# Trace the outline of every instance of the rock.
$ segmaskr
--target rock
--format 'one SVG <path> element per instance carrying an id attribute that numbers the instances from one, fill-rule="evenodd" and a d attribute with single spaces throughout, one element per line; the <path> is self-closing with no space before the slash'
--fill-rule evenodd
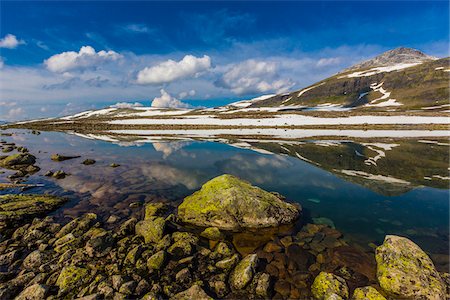
<path id="1" fill-rule="evenodd" d="M 116 163 L 112 163 L 111 162 L 110 167 L 115 168 L 119 167 L 120 165 Z"/>
<path id="2" fill-rule="evenodd" d="M 414 243 L 407 238 L 391 235 L 387 235 L 383 244 L 376 249 L 377 277 L 381 288 L 394 298 L 417 299 L 445 299 L 445 286 L 431 259 Z"/>
<path id="3" fill-rule="evenodd" d="M 282 247 L 276 243 L 274 242 L 268 242 L 264 247 L 263 249 L 264 251 L 269 253 L 276 252 L 280 252 L 282 249 Z"/>
<path id="4" fill-rule="evenodd" d="M 275 283 L 274 288 L 275 292 L 279 293 L 281 295 L 286 298 L 289 296 L 291 291 L 289 282 L 288 282 L 284 280 L 279 280 Z"/>
<path id="5" fill-rule="evenodd" d="M 120 275 L 113 275 L 111 278 L 112 283 L 112 287 L 116 290 L 120 290 L 119 289 L 122 285 L 124 282 L 124 278 Z"/>
<path id="6" fill-rule="evenodd" d="M 208 227 L 202 232 L 201 232 L 200 236 L 206 238 L 210 240 L 216 241 L 221 240 L 223 239 L 223 235 L 217 227 Z"/>
<path id="7" fill-rule="evenodd" d="M 156 215 L 157 215 L 166 208 L 166 205 L 163 203 L 149 203 L 145 205 L 145 219 L 150 219 Z"/>
<path id="8" fill-rule="evenodd" d="M 320 272 L 318 276 L 314 280 L 314 281 L 311 287 L 311 291 L 314 298 L 319 300 L 338 299 L 347 299 L 349 295 L 348 287 L 347 286 L 345 280 L 340 277 L 333 274 L 324 272 Z"/>
<path id="9" fill-rule="evenodd" d="M 11 265 L 14 261 L 18 259 L 20 255 L 20 251 L 16 250 L 13 250 L 1 255 L 0 256 L 0 266 L 9 265 Z"/>
<path id="10" fill-rule="evenodd" d="M 9 167 L 13 167 L 23 165 L 33 165 L 36 161 L 36 157 L 28 153 L 16 153 L 18 154 L 13 154 L 6 157 L 1 160 L 0 161 L 0 165 L 1 165 L 8 168 Z"/>
<path id="11" fill-rule="evenodd" d="M 256 254 L 251 254 L 246 256 L 243 260 L 241 260 L 232 272 L 230 276 L 230 284 L 233 289 L 238 290 L 245 288 L 247 284 L 251 281 L 255 271 L 256 266 L 258 262 L 258 258 Z"/>
<path id="12" fill-rule="evenodd" d="M 191 243 L 187 240 L 179 240 L 177 241 L 169 247 L 167 251 L 172 255 L 176 257 L 183 257 L 187 256 L 191 254 L 193 249 Z"/>
<path id="13" fill-rule="evenodd" d="M 140 258 L 143 251 L 142 245 L 138 245 L 128 252 L 128 253 L 125 258 L 124 263 L 125 264 L 129 264 L 133 266 L 134 266 L 139 258 Z"/>
<path id="14" fill-rule="evenodd" d="M 64 179 L 67 175 L 68 177 L 68 174 L 61 170 L 57 170 L 59 171 L 54 172 L 52 176 L 53 178 L 58 179 Z"/>
<path id="15" fill-rule="evenodd" d="M 213 226 L 225 230 L 238 230 L 244 228 L 259 228 L 276 226 L 293 222 L 299 215 L 299 209 L 295 206 L 283 201 L 274 195 L 237 178 L 231 175 L 226 174 L 215 178 L 204 184 L 200 190 L 185 198 L 183 202 L 178 208 L 178 214 L 182 222 L 204 227 L 209 227 Z"/>
<path id="16" fill-rule="evenodd" d="M 195 284 L 186 290 L 177 294 L 170 298 L 172 300 L 193 300 L 191 299 L 200 300 L 210 300 L 214 299 L 212 298 L 206 294 L 204 290 L 203 290 L 199 285 Z"/>
<path id="17" fill-rule="evenodd" d="M 100 233 L 93 235 L 90 239 L 86 244 L 85 248 L 87 253 L 90 257 L 101 257 L 106 255 L 109 251 L 113 245 L 114 240 L 110 232 L 105 231 L 101 231 Z"/>
<path id="18" fill-rule="evenodd" d="M 232 248 L 225 242 L 219 242 L 215 248 L 214 252 L 217 256 L 222 257 L 227 257 L 231 256 L 234 252 Z"/>
<path id="19" fill-rule="evenodd" d="M 38 250 L 36 250 L 32 252 L 24 259 L 23 264 L 24 268 L 29 269 L 27 270 L 32 270 L 42 265 L 44 260 L 45 260 L 46 256 L 45 254 Z"/>
<path id="20" fill-rule="evenodd" d="M 131 295 L 133 294 L 135 289 L 137 285 L 138 284 L 134 281 L 129 281 L 122 284 L 119 289 L 119 293 L 126 295 Z"/>
<path id="21" fill-rule="evenodd" d="M 266 273 L 260 273 L 260 274 L 256 283 L 255 292 L 256 295 L 263 298 L 267 298 L 269 297 L 270 279 L 270 275 Z"/>
<path id="22" fill-rule="evenodd" d="M 63 292 L 68 291 L 80 285 L 89 281 L 90 277 L 89 271 L 84 268 L 73 266 L 69 266 L 63 268 L 57 279 L 56 284 Z"/>
<path id="23" fill-rule="evenodd" d="M 47 296 L 49 288 L 45 285 L 41 284 L 33 284 L 22 291 L 15 299 L 16 300 L 36 300 L 45 299 Z"/>
<path id="24" fill-rule="evenodd" d="M 139 235 L 143 237 L 146 243 L 155 243 L 159 241 L 163 237 L 166 223 L 164 219 L 160 217 L 152 217 L 154 218 L 144 220 L 137 223 L 135 227 L 135 231 L 137 235 Z"/>
<path id="25" fill-rule="evenodd" d="M 369 286 L 365 287 L 356 288 L 351 299 L 354 300 L 386 300 L 386 298 L 377 291 L 374 287 Z"/>
<path id="26" fill-rule="evenodd" d="M 234 254 L 232 257 L 228 258 L 218 261 L 215 265 L 217 268 L 225 270 L 229 270 L 233 268 L 239 261 L 239 257 L 238 254 Z"/>
<path id="27" fill-rule="evenodd" d="M 82 164 L 87 165 L 91 165 L 96 163 L 96 161 L 92 159 L 85 159 L 82 163 Z"/>
<path id="28" fill-rule="evenodd" d="M 7 227 L 18 227 L 19 224 L 27 220 L 52 211 L 63 204 L 66 200 L 63 198 L 47 195 L 22 194 L 18 195 L 7 194 L 0 196 L 0 229 Z"/>
<path id="29" fill-rule="evenodd" d="M 63 161 L 72 159 L 76 158 L 78 158 L 81 156 L 66 156 L 58 154 L 52 154 L 51 156 L 51 160 L 60 162 Z"/>
<path id="30" fill-rule="evenodd" d="M 150 270 L 160 270 L 164 263 L 165 259 L 165 252 L 162 250 L 161 250 L 149 257 L 147 261 L 147 266 L 149 269 Z"/>
<path id="31" fill-rule="evenodd" d="M 184 268 L 178 272 L 175 276 L 176 281 L 181 284 L 189 282 L 191 280 L 191 276 L 190 272 L 188 268 Z"/>

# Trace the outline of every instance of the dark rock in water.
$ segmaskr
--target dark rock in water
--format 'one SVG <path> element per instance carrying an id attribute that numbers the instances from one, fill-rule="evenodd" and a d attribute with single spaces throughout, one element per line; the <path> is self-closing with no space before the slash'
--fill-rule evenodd
<path id="1" fill-rule="evenodd" d="M 183 202 L 178 208 L 178 214 L 182 222 L 204 227 L 215 227 L 226 230 L 240 230 L 243 228 L 260 228 L 276 226 L 293 222 L 299 215 L 299 208 L 280 199 L 274 195 L 237 178 L 231 175 L 224 174 L 209 181 L 203 185 L 201 189 L 190 196 L 186 197 Z"/>
<path id="2" fill-rule="evenodd" d="M 64 179 L 68 174 L 61 170 L 57 170 L 59 171 L 54 172 L 52 175 L 53 178 L 60 179 Z"/>
<path id="3" fill-rule="evenodd" d="M 68 156 L 57 154 L 52 154 L 51 156 L 51 160 L 60 162 L 62 161 L 78 158 L 81 156 Z"/>
<path id="4" fill-rule="evenodd" d="M 286 255 L 288 259 L 289 263 L 290 263 L 294 264 L 294 268 L 300 271 L 302 271 L 306 272 L 314 261 L 315 260 L 314 255 L 313 255 L 298 245 L 295 244 L 291 244 L 286 250 Z"/>
<path id="5" fill-rule="evenodd" d="M 110 167 L 115 168 L 119 167 L 121 165 L 116 163 L 112 163 L 111 162 Z"/>
<path id="6" fill-rule="evenodd" d="M 377 273 L 377 277 L 381 288 L 394 298 L 419 299 L 444 299 L 446 292 L 444 283 L 429 256 L 414 243 L 407 238 L 391 235 L 386 236 L 383 244 L 376 249 Z"/>
<path id="7" fill-rule="evenodd" d="M 4 229 L 8 227 L 16 226 L 21 223 L 32 218 L 54 210 L 65 202 L 65 199 L 58 197 L 46 195 L 9 195 L 0 195 L 0 229 Z"/>
<path id="8" fill-rule="evenodd" d="M 54 173 L 55 172 L 49 171 L 48 171 L 43 175 L 47 177 L 52 177 Z"/>
<path id="9" fill-rule="evenodd" d="M 92 165 L 96 163 L 96 161 L 92 159 L 85 159 L 82 163 L 82 164 L 87 165 Z"/>

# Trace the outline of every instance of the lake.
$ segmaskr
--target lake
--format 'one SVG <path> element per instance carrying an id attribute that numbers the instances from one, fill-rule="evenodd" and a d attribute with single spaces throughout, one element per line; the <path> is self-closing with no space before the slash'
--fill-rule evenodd
<path id="1" fill-rule="evenodd" d="M 369 250 L 371 244 L 381 245 L 385 235 L 394 234 L 408 237 L 429 253 L 440 269 L 448 268 L 449 236 L 448 137 L 405 138 L 395 137 L 327 137 L 284 140 L 225 137 L 209 139 L 200 137 L 174 136 L 129 137 L 84 135 L 85 137 L 65 133 L 45 132 L 37 135 L 25 130 L 7 130 L 13 136 L 2 136 L 3 140 L 27 147 L 36 158 L 41 170 L 24 181 L 44 185 L 25 191 L 29 193 L 42 192 L 66 196 L 72 200 L 53 214 L 61 219 L 80 215 L 86 212 L 94 212 L 105 219 L 112 215 L 124 217 L 134 213 L 129 204 L 137 202 L 163 201 L 177 206 L 185 196 L 199 189 L 203 183 L 216 176 L 226 173 L 235 175 L 269 191 L 279 192 L 290 201 L 299 203 L 303 208 L 303 220 L 312 223 L 326 223 L 344 233 L 345 239 L 350 243 Z M 50 155 L 56 153 L 81 156 L 80 158 L 59 162 L 50 161 Z M 43 176 L 48 171 L 61 169 L 71 175 L 59 180 Z M 0 182 L 6 182 L 13 171 L 6 171 L 0 175 Z M 96 159 L 96 164 L 87 166 L 80 164 L 86 158 Z M 111 168 L 110 163 L 120 164 L 118 168 Z M 5 190 L 0 193 L 5 194 L 12 190 Z"/>

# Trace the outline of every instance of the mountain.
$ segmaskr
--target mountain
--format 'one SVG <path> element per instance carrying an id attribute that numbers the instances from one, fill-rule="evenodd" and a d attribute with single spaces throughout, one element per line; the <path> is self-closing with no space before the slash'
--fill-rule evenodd
<path id="1" fill-rule="evenodd" d="M 450 58 L 437 59 L 414 49 L 404 48 L 398 48 L 386 52 L 372 59 L 365 61 L 346 69 L 339 73 L 303 89 L 286 94 L 279 95 L 253 103 L 249 108 L 266 107 L 284 107 L 288 109 L 308 109 L 313 108 L 354 109 L 374 111 L 399 111 L 412 110 L 437 111 L 448 110 L 449 89 L 448 84 Z"/>

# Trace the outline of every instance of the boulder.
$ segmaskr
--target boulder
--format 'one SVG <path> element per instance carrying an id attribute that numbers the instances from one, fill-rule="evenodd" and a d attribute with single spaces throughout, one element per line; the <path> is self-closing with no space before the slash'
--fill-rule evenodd
<path id="1" fill-rule="evenodd" d="M 374 287 L 369 286 L 365 287 L 356 288 L 351 299 L 354 300 L 386 300 L 386 298 L 377 291 Z"/>
<path id="2" fill-rule="evenodd" d="M 166 255 L 164 251 L 162 250 L 161 250 L 149 257 L 147 261 L 147 266 L 150 271 L 155 270 L 160 270 L 164 263 Z"/>
<path id="3" fill-rule="evenodd" d="M 223 235 L 217 227 L 208 227 L 202 232 L 201 232 L 200 236 L 208 239 L 211 240 L 217 241 L 223 239 Z"/>
<path id="4" fill-rule="evenodd" d="M 382 245 L 376 248 L 377 276 L 381 288 L 394 298 L 417 299 L 445 299 L 445 286 L 433 263 L 426 253 L 418 246 L 407 238 L 391 235 L 387 235 Z"/>
<path id="5" fill-rule="evenodd" d="M 18 154 L 13 154 L 7 157 L 0 161 L 1 165 L 2 165 L 6 167 L 12 167 L 20 165 L 32 165 L 36 162 L 36 158 L 32 155 L 27 153 L 16 153 Z"/>
<path id="6" fill-rule="evenodd" d="M 63 161 L 72 159 L 76 158 L 78 158 L 81 156 L 68 156 L 57 154 L 52 154 L 51 156 L 51 160 L 60 162 Z"/>
<path id="7" fill-rule="evenodd" d="M 164 234 L 165 227 L 165 223 L 166 223 L 164 219 L 160 217 L 152 217 L 152 218 L 141 221 L 136 224 L 135 229 L 136 234 L 142 236 L 146 243 L 155 243 L 161 240 Z"/>
<path id="8" fill-rule="evenodd" d="M 311 291 L 314 298 L 318 300 L 339 299 L 347 299 L 349 295 L 348 288 L 344 279 L 331 273 L 320 272 L 318 276 L 315 278 L 313 283 L 311 287 Z"/>
<path id="9" fill-rule="evenodd" d="M 212 298 L 206 294 L 204 290 L 199 286 L 195 284 L 186 290 L 177 294 L 170 298 L 172 300 L 189 300 L 193 299 L 198 300 L 210 300 L 214 299 Z"/>
<path id="10" fill-rule="evenodd" d="M 253 277 L 257 263 L 258 263 L 258 258 L 256 254 L 248 254 L 245 258 L 241 260 L 232 272 L 230 276 L 230 284 L 232 288 L 236 290 L 240 290 L 246 287 L 248 283 L 250 283 Z"/>
<path id="11" fill-rule="evenodd" d="M 293 222 L 299 215 L 299 208 L 282 200 L 274 194 L 265 191 L 257 187 L 253 186 L 249 183 L 231 175 L 226 174 L 215 178 L 204 184 L 200 190 L 185 198 L 183 202 L 178 208 L 178 214 L 182 222 L 204 227 L 214 227 L 225 230 L 239 230 L 245 228 L 257 228 L 272 227 Z"/>
<path id="12" fill-rule="evenodd" d="M 16 300 L 36 300 L 45 299 L 47 296 L 49 288 L 45 285 L 41 284 L 33 284 L 22 291 L 15 299 Z"/>
<path id="13" fill-rule="evenodd" d="M 60 288 L 61 291 L 65 292 L 70 290 L 84 283 L 89 281 L 90 275 L 88 269 L 72 266 L 67 267 L 63 268 L 55 284 Z"/>

